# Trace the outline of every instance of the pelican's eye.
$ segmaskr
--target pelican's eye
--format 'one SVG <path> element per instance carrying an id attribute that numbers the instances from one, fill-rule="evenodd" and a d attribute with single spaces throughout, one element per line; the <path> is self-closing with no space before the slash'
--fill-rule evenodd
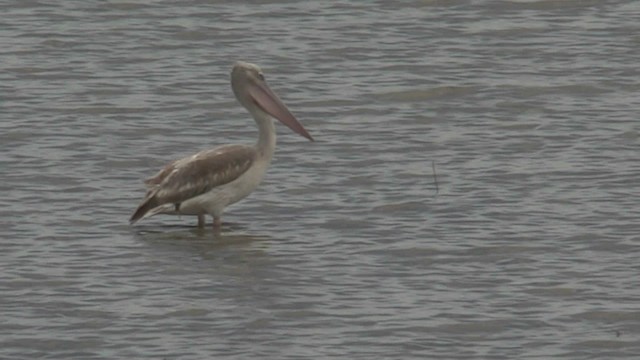
<path id="1" fill-rule="evenodd" d="M 265 78 L 262 72 L 258 72 L 258 74 L 257 75 L 260 80 L 264 81 L 265 79 Z"/>

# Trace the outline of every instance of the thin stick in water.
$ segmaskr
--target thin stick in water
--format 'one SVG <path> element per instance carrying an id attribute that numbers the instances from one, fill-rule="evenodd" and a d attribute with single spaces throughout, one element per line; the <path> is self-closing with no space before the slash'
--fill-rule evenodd
<path id="1" fill-rule="evenodd" d="M 436 161 L 432 160 L 432 166 L 434 182 L 436 187 L 436 196 L 439 192 L 439 187 L 438 183 L 436 170 L 435 166 L 435 162 Z"/>

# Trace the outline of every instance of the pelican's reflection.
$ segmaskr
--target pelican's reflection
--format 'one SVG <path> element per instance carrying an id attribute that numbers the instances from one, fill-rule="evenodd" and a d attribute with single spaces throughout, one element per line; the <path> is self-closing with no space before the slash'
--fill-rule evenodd
<path id="1" fill-rule="evenodd" d="M 256 235 L 252 234 L 244 227 L 240 224 L 229 223 L 225 223 L 223 227 L 217 231 L 212 231 L 210 227 L 201 228 L 178 225 L 166 225 L 150 227 L 138 227 L 134 237 L 158 250 L 167 250 L 183 252 L 186 251 L 197 252 L 204 258 L 216 257 L 216 252 L 223 252 L 242 247 L 251 248 L 252 250 L 261 252 L 268 242 L 273 239 L 265 235 Z"/>

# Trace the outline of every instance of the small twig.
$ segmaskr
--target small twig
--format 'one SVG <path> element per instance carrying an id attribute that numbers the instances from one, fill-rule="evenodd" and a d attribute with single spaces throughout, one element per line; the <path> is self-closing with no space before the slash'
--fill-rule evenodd
<path id="1" fill-rule="evenodd" d="M 435 162 L 436 161 L 432 160 L 432 166 L 434 182 L 436 187 L 436 195 L 438 195 L 439 191 L 439 187 L 438 183 L 436 170 L 435 166 Z"/>

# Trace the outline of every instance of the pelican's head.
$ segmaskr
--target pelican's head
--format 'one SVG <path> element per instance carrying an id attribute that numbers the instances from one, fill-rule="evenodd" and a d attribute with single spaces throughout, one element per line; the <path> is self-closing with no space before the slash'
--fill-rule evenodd
<path id="1" fill-rule="evenodd" d="M 250 111 L 257 109 L 277 119 L 292 130 L 297 133 L 312 141 L 314 140 L 310 135 L 276 95 L 270 89 L 267 85 L 263 74 L 260 68 L 256 65 L 249 63 L 239 61 L 234 64 L 231 74 L 231 81 L 233 92 L 240 103 Z"/>

